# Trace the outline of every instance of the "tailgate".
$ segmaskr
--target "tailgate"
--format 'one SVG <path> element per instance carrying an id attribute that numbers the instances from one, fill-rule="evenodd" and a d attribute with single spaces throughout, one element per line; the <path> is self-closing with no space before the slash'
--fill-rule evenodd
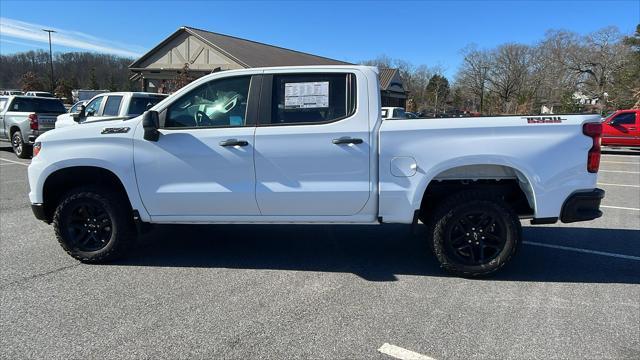
<path id="1" fill-rule="evenodd" d="M 56 117 L 61 114 L 53 113 L 39 113 L 37 114 L 38 118 L 38 130 L 42 132 L 53 129 L 55 126 Z"/>

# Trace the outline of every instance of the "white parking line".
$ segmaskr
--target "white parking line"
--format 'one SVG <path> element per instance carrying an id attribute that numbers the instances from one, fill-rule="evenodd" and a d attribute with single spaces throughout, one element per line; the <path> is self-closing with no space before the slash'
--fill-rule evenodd
<path id="1" fill-rule="evenodd" d="M 619 258 L 625 259 L 629 260 L 640 261 L 640 257 L 638 256 L 625 255 L 621 254 L 605 252 L 585 249 L 562 246 L 535 242 L 527 241 L 523 241 L 523 244 L 538 246 L 570 251 L 585 253 L 598 255 Z"/>
<path id="2" fill-rule="evenodd" d="M 599 207 L 604 208 L 619 209 L 623 210 L 640 211 L 640 208 L 623 207 L 613 206 L 602 205 Z"/>
<path id="3" fill-rule="evenodd" d="M 636 174 L 640 174 L 640 172 L 636 171 L 631 171 L 613 170 L 599 170 L 600 172 L 617 173 L 623 173 Z"/>
<path id="4" fill-rule="evenodd" d="M 21 164 L 19 165 L 29 166 L 29 163 L 26 163 L 15 161 L 2 158 L 0 158 L 0 160 L 8 162 L 14 164 Z"/>
<path id="5" fill-rule="evenodd" d="M 408 360 L 435 360 L 434 358 L 411 351 L 397 346 L 385 343 L 377 350 L 381 353 L 388 355 L 397 359 Z"/>
<path id="6" fill-rule="evenodd" d="M 611 186 L 629 187 L 640 188 L 640 185 L 622 184 L 606 183 L 602 183 L 598 182 L 598 185 Z"/>

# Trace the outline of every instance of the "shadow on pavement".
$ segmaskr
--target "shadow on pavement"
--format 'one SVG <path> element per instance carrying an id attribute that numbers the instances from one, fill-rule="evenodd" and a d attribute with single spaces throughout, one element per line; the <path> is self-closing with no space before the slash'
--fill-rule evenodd
<path id="1" fill-rule="evenodd" d="M 430 251 L 423 235 L 411 235 L 409 226 L 401 225 L 362 226 L 357 225 L 209 225 L 167 225 L 156 227 L 152 232 L 143 237 L 127 258 L 117 261 L 114 265 L 152 266 L 163 267 L 195 267 L 285 270 L 353 273 L 368 281 L 396 281 L 396 275 L 449 276 L 442 271 Z M 512 263 L 490 279 L 510 281 L 579 282 L 594 283 L 640 283 L 640 261 L 631 260 L 528 245 L 524 245 Z M 583 237 L 582 248 L 589 248 L 590 243 L 606 244 L 609 238 L 637 238 L 638 231 L 552 227 L 525 227 L 524 232 L 525 241 L 549 242 L 551 235 L 556 239 Z M 554 241 L 556 245 L 571 246 L 562 242 Z M 633 246 L 637 249 L 640 243 L 636 240 Z M 608 251 L 600 246 L 597 251 Z"/>
<path id="2" fill-rule="evenodd" d="M 636 148 L 632 148 L 624 147 L 620 148 L 616 147 L 603 147 L 601 151 L 602 151 L 602 154 L 619 155 L 625 155 L 640 156 L 640 149 Z"/>

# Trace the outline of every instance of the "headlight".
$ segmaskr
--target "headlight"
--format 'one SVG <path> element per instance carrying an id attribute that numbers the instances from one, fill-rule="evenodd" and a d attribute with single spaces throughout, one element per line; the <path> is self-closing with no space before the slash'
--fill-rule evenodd
<path id="1" fill-rule="evenodd" d="M 33 157 L 36 157 L 39 153 L 42 147 L 41 142 L 35 142 L 33 146 Z"/>

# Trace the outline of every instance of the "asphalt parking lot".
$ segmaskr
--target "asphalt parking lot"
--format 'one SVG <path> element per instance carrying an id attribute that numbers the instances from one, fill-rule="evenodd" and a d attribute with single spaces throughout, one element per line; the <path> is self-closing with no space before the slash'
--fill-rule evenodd
<path id="1" fill-rule="evenodd" d="M 396 346 L 424 355 L 424 359 L 551 358 L 640 358 L 640 152 L 609 151 L 602 159 L 599 181 L 607 193 L 603 203 L 604 216 L 596 221 L 568 225 L 530 226 L 523 221 L 525 244 L 511 265 L 491 279 L 470 280 L 447 276 L 440 271 L 421 236 L 412 235 L 407 226 L 390 225 L 376 226 L 163 226 L 144 237 L 128 257 L 110 265 L 84 265 L 67 256 L 54 239 L 53 228 L 33 218 L 28 202 L 27 161 L 16 158 L 6 146 L 0 149 L 0 357 L 8 359 L 31 358 L 85 359 L 92 358 L 234 358 L 393 359 L 387 353 Z"/>

